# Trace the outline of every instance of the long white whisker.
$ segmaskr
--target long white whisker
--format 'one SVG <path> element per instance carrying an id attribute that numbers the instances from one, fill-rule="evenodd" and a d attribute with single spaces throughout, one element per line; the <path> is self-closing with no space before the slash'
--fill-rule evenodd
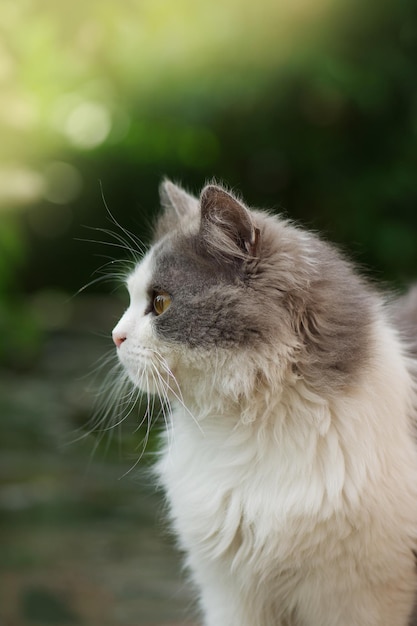
<path id="1" fill-rule="evenodd" d="M 102 199 L 103 203 L 110 218 L 113 224 L 121 230 L 128 239 L 132 242 L 134 246 L 138 246 L 139 250 L 143 253 L 145 248 L 144 244 L 140 239 L 125 228 L 118 222 L 110 210 L 108 204 L 104 195 L 104 191 L 102 181 L 100 181 L 100 187 Z"/>
<path id="2" fill-rule="evenodd" d="M 166 361 L 157 351 L 153 351 L 160 365 L 168 376 L 168 379 L 164 383 L 166 387 L 175 398 L 186 411 L 190 416 L 193 420 L 202 434 L 204 435 L 204 432 L 199 422 L 192 413 L 186 405 L 182 396 L 181 390 L 175 376 L 169 367 Z M 172 379 L 173 380 L 178 391 L 178 393 L 168 381 Z"/>
<path id="3" fill-rule="evenodd" d="M 133 259 L 137 262 L 142 254 L 141 252 L 134 249 L 129 246 L 124 242 L 122 243 L 118 243 L 94 239 L 80 238 L 75 238 L 76 241 L 81 241 L 87 243 L 93 243 L 102 245 L 114 248 L 118 248 L 128 252 L 132 255 Z M 91 230 L 103 232 L 102 228 L 86 227 Z"/>
<path id="4" fill-rule="evenodd" d="M 169 448 L 170 450 L 173 443 L 174 431 L 172 427 L 172 412 L 166 389 L 166 381 L 162 377 L 155 364 L 153 362 L 151 373 L 155 387 L 157 391 L 160 402 L 160 412 L 162 415 L 168 436 Z"/>
<path id="5" fill-rule="evenodd" d="M 171 421 L 172 413 L 171 408 L 166 389 L 166 382 L 161 376 L 154 363 L 152 363 L 152 368 L 151 373 L 154 384 L 157 391 L 160 402 L 160 411 L 162 414 L 166 428 L 170 430 Z"/>
<path id="6" fill-rule="evenodd" d="M 149 391 L 148 378 L 144 374 L 144 372 L 142 372 L 139 383 L 139 387 L 142 388 L 144 378 L 146 383 L 147 393 L 147 406 L 144 414 L 137 427 L 134 432 L 138 432 L 144 423 L 147 422 L 147 426 L 145 434 L 143 438 L 142 444 L 142 449 L 138 457 L 131 467 L 120 477 L 124 478 L 134 470 L 142 459 L 146 449 L 149 438 L 150 432 L 149 407 Z M 139 389 L 138 396 L 139 398 L 142 392 Z"/>

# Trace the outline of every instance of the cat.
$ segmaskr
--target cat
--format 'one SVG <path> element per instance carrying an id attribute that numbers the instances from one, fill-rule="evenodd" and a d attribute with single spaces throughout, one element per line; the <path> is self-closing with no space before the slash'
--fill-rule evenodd
<path id="1" fill-rule="evenodd" d="M 331 244 L 280 217 L 250 208 L 220 185 L 207 184 L 198 199 L 168 180 L 161 185 L 162 211 L 157 222 L 152 246 L 126 280 L 131 303 L 112 332 L 119 359 L 134 385 L 148 394 L 159 394 L 172 408 L 155 474 L 166 491 L 172 523 L 198 593 L 204 626 L 405 626 L 411 617 L 417 585 L 417 451 L 413 431 L 417 413 L 417 290 L 396 303 L 382 297 Z"/>

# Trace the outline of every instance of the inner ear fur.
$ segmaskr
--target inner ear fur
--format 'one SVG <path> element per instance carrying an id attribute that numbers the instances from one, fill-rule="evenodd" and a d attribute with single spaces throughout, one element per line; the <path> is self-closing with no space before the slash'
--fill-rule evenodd
<path id="1" fill-rule="evenodd" d="M 238 256 L 243 256 L 257 257 L 259 247 L 260 231 L 253 223 L 250 213 L 243 204 L 223 188 L 216 185 L 207 185 L 203 190 L 200 197 L 201 215 L 201 229 L 211 245 L 216 245 L 216 233 L 212 231 L 214 226 L 217 231 L 217 235 L 221 235 L 217 244 L 221 244 L 224 253 L 228 252 Z"/>

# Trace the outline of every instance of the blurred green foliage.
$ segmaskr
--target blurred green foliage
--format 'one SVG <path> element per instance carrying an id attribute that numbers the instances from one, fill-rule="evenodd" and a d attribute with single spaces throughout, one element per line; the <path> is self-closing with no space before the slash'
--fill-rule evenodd
<path id="1" fill-rule="evenodd" d="M 57 326 L 52 319 L 41 324 L 32 303 L 37 294 L 57 290 L 71 294 L 99 276 L 93 272 L 113 259 L 128 256 L 110 235 L 84 226 L 117 230 L 106 211 L 105 202 L 120 224 L 146 241 L 152 217 L 158 205 L 157 188 L 163 176 L 172 177 L 196 193 L 207 179 L 219 179 L 243 194 L 249 203 L 283 212 L 344 245 L 371 274 L 403 286 L 417 274 L 417 76 L 417 6 L 414 0 L 353 1 L 307 0 L 299 2 L 263 0 L 255 5 L 247 0 L 228 0 L 220 5 L 200 1 L 136 0 L 117 4 L 108 1 L 74 2 L 66 6 L 49 0 L 4 0 L 0 8 L 0 129 L 3 139 L 0 146 L 0 330 L 5 338 L 0 350 L 3 362 L 15 344 L 23 364 L 35 353 L 43 327 Z M 90 292 L 113 288 L 98 280 L 89 288 Z"/>
<path id="2" fill-rule="evenodd" d="M 9 216 L 3 216 L 0 231 L 0 330 L 2 337 L 0 344 L 0 362 L 10 363 L 18 367 L 25 366 L 31 362 L 36 352 L 40 341 L 40 331 L 32 315 L 27 312 L 23 296 L 16 289 L 16 272 L 23 267 L 26 253 L 25 245 L 20 226 L 17 221 Z"/>

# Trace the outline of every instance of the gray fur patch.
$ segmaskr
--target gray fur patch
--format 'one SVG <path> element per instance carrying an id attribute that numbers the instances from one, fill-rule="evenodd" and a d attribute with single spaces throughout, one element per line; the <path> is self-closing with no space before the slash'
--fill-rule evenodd
<path id="1" fill-rule="evenodd" d="M 165 245 L 155 251 L 154 262 L 153 287 L 169 292 L 172 299 L 171 308 L 163 315 L 156 318 L 154 323 L 157 333 L 166 340 L 184 344 L 194 348 L 233 347 L 252 342 L 259 332 L 256 317 L 248 315 L 248 309 L 244 305 L 248 290 L 243 280 L 243 274 L 236 268 L 219 264 L 202 253 L 197 237 L 176 235 L 166 240 Z"/>

